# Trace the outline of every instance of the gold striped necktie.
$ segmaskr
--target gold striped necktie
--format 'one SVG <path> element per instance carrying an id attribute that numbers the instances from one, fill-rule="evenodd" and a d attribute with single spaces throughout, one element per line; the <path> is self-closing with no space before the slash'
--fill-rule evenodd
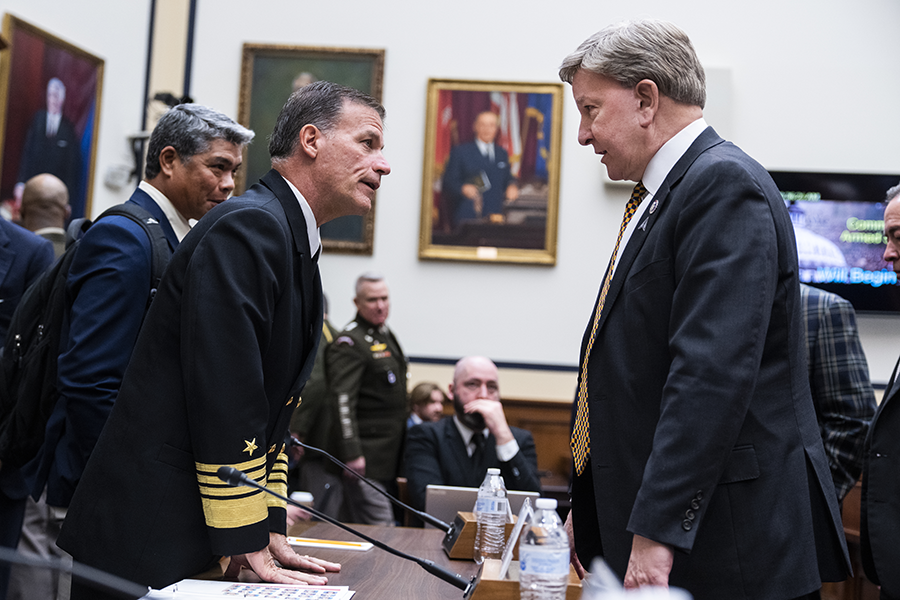
<path id="1" fill-rule="evenodd" d="M 592 327 L 581 368 L 578 393 L 576 419 L 571 438 L 570 444 L 572 449 L 576 473 L 579 477 L 583 472 L 586 461 L 590 453 L 589 440 L 589 413 L 587 397 L 587 368 L 591 351 L 596 335 L 599 321 L 610 285 L 619 248 L 623 235 L 629 223 L 647 192 L 642 183 L 638 182 L 635 186 L 631 196 L 627 204 L 604 282 L 602 287 L 594 317 Z"/>

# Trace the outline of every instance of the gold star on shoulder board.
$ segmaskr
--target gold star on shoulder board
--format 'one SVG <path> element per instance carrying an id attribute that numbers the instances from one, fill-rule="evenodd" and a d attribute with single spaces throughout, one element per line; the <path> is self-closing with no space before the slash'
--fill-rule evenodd
<path id="1" fill-rule="evenodd" d="M 241 452 L 247 452 L 250 457 L 252 454 L 258 447 L 256 444 L 256 440 L 254 437 L 252 441 L 243 440 L 247 447 Z"/>

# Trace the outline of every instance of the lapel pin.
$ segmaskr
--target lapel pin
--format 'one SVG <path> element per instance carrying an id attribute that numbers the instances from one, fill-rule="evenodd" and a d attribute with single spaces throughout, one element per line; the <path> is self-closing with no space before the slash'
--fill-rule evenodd
<path id="1" fill-rule="evenodd" d="M 652 214 L 655 212 L 658 206 L 658 199 L 654 199 L 651 204 L 649 209 L 649 213 Z"/>

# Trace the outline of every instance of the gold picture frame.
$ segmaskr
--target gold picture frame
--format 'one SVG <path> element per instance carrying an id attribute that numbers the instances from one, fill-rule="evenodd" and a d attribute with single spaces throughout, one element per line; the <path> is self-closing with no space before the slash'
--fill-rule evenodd
<path id="1" fill-rule="evenodd" d="M 421 259 L 554 265 L 556 260 L 563 84 L 430 79 L 428 83 L 419 252 Z M 474 140 L 478 137 L 493 139 L 482 151 Z M 474 128 L 485 122 L 486 132 L 477 134 Z"/>
<path id="2" fill-rule="evenodd" d="M 384 69 L 385 51 L 381 49 L 314 47 L 288 45 L 245 43 L 243 47 L 238 118 L 240 123 L 256 132 L 256 141 L 244 149 L 243 166 L 236 185 L 236 193 L 240 193 L 270 170 L 269 155 L 266 146 L 266 139 L 273 129 L 278 113 L 294 88 L 316 80 L 328 80 L 360 90 L 381 101 Z M 371 209 L 366 216 L 344 216 L 323 225 L 320 230 L 324 251 L 331 252 L 372 255 L 376 204 L 373 200 Z"/>
<path id="3" fill-rule="evenodd" d="M 73 217 L 90 217 L 100 116 L 104 60 L 26 21 L 7 13 L 3 20 L 3 37 L 10 46 L 0 54 L 0 141 L 0 204 L 9 217 L 16 218 L 24 184 L 31 176 L 48 172 L 60 178 L 69 189 L 69 201 Z M 59 116 L 54 119 L 47 119 L 50 112 Z M 48 110 L 52 101 L 55 110 Z"/>

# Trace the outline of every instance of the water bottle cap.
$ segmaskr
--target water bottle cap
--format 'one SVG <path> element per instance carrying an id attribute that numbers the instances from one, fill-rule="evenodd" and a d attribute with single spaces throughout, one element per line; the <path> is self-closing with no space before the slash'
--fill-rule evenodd
<path id="1" fill-rule="evenodd" d="M 499 468 L 488 468 L 487 470 L 487 474 L 494 475 L 499 475 L 501 471 L 500 470 Z"/>
<path id="2" fill-rule="evenodd" d="M 535 502 L 535 506 L 537 509 L 550 510 L 555 510 L 558 504 L 557 500 L 552 498 L 538 498 Z"/>

